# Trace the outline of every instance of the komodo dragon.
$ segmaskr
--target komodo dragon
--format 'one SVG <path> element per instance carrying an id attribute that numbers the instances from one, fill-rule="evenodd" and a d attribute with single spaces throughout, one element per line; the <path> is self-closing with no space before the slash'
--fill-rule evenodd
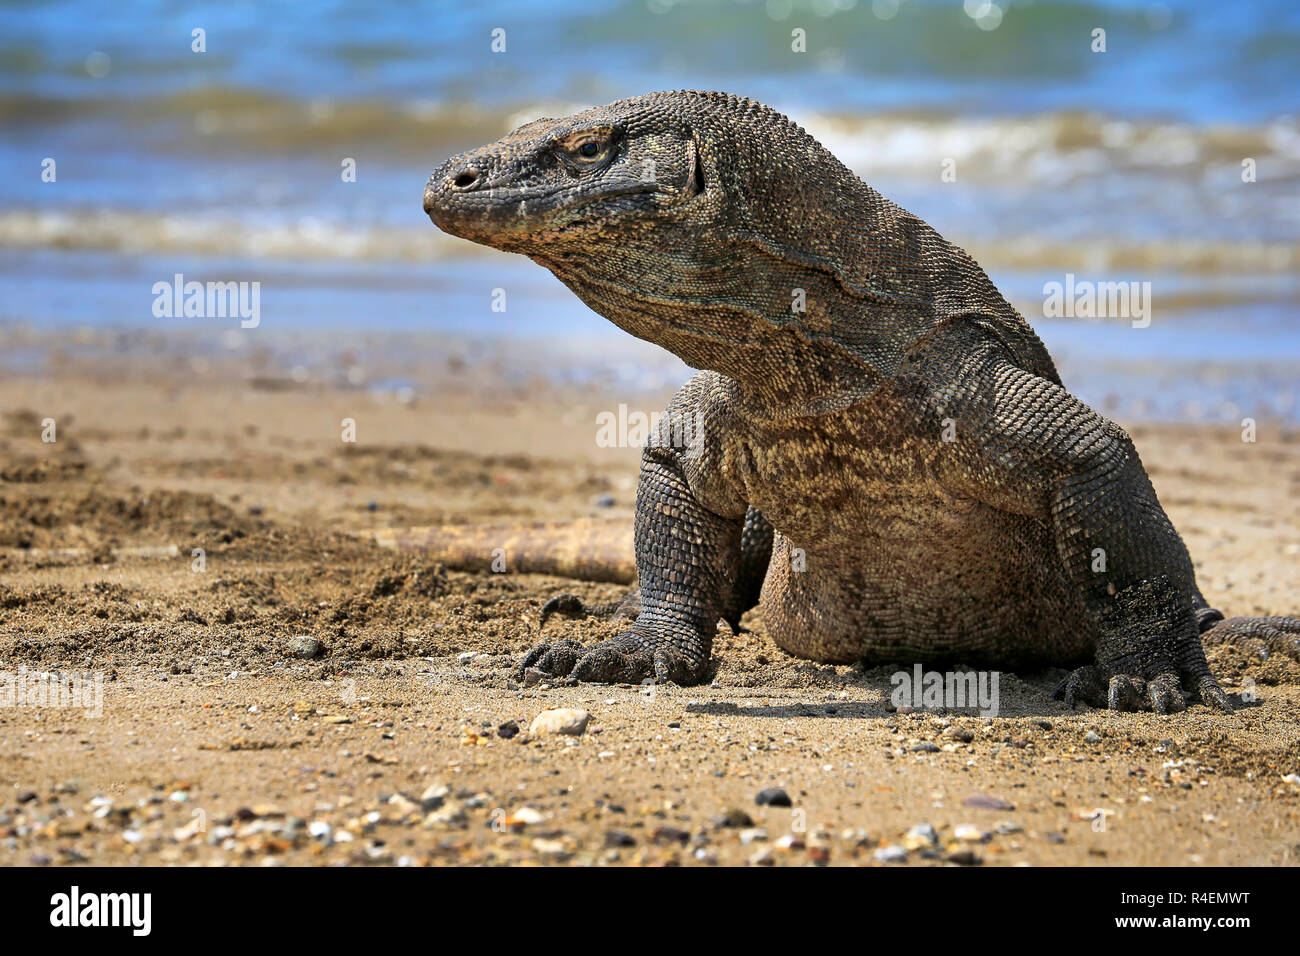
<path id="1" fill-rule="evenodd" d="M 1183 711 L 1189 698 L 1229 712 L 1233 705 L 1209 671 L 1202 643 L 1251 638 L 1295 656 L 1300 620 L 1282 617 L 1226 619 L 1199 594 L 1188 551 L 1160 505 L 1129 435 L 1066 391 L 1041 340 L 967 253 L 869 187 L 788 118 L 752 100 L 715 92 L 678 91 L 631 98 L 562 119 L 539 118 L 491 145 L 452 157 L 430 176 L 422 203 L 434 223 L 448 233 L 534 259 L 621 329 L 666 348 L 700 371 L 671 400 L 667 420 L 697 426 L 696 442 L 650 442 L 643 453 L 634 526 L 637 581 L 627 630 L 587 650 L 568 640 L 533 649 L 520 668 L 596 682 L 670 681 L 689 685 L 706 679 L 715 629 L 759 602 L 771 638 L 792 655 L 824 662 L 962 662 L 993 667 L 1077 666 L 1055 691 L 1059 698 L 1118 710 Z M 575 610 L 576 599 L 565 596 L 546 610 Z"/>

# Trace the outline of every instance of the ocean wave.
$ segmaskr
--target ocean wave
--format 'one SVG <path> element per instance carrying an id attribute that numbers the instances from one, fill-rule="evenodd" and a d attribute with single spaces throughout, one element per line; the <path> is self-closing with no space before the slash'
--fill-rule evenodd
<path id="1" fill-rule="evenodd" d="M 1217 169 L 1238 169 L 1245 158 L 1256 160 L 1260 182 L 1300 179 L 1300 117 L 1291 114 L 1256 124 L 1199 124 L 1179 121 L 1121 118 L 1091 112 L 1057 111 L 1021 116 L 974 116 L 927 111 L 896 111 L 874 114 L 831 113 L 785 104 L 788 113 L 862 176 L 919 177 L 937 181 L 941 164 L 952 159 L 960 176 L 1025 184 L 1057 184 L 1077 177 L 1138 171 L 1195 176 Z M 204 85 L 178 93 L 125 98 L 58 98 L 13 94 L 0 95 L 0 117 L 19 140 L 41 126 L 110 121 L 120 123 L 138 145 L 203 156 L 273 157 L 296 154 L 355 155 L 359 150 L 379 160 L 432 162 L 452 151 L 492 140 L 537 117 L 565 115 L 595 104 L 567 101 L 529 101 L 492 107 L 458 101 L 316 98 L 305 100 L 260 90 Z"/>
<path id="2" fill-rule="evenodd" d="M 0 211 L 0 248 L 100 251 L 134 255 L 185 255 L 258 259 L 411 263 L 496 255 L 492 251 L 427 227 L 368 226 L 331 222 L 311 215 L 255 224 L 241 218 L 100 208 L 47 210 L 15 209 Z M 1164 272 L 1212 275 L 1293 274 L 1300 271 L 1300 242 L 1164 239 L 1147 242 L 1125 242 L 1091 238 L 1053 242 L 1036 236 L 971 242 L 967 248 L 986 268 L 1025 271 L 1071 269 L 1096 273 L 1119 271 L 1143 273 Z"/>

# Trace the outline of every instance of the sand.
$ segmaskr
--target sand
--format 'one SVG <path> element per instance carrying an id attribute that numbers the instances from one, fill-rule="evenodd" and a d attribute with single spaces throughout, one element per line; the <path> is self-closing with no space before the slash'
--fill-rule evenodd
<path id="1" fill-rule="evenodd" d="M 903 846 L 908 865 L 1292 864 L 1300 860 L 1300 787 L 1283 777 L 1300 772 L 1300 664 L 1248 648 L 1213 649 L 1210 663 L 1231 692 L 1249 697 L 1231 717 L 1196 706 L 1177 716 L 1066 710 L 1049 696 L 1063 670 L 1000 675 L 1001 715 L 990 720 L 968 711 L 894 712 L 889 668 L 824 666 L 788 657 L 765 638 L 761 613 L 747 616 L 748 634 L 718 636 L 716 681 L 708 687 L 521 686 L 512 666 L 535 641 L 539 606 L 558 592 L 611 600 L 622 588 L 545 576 L 448 569 L 421 555 L 387 551 L 354 533 L 382 527 L 600 517 L 631 521 L 638 450 L 596 446 L 595 414 L 628 399 L 598 389 L 503 381 L 487 367 L 401 395 L 205 366 L 203 375 L 100 358 L 53 363 L 45 376 L 0 381 L 0 670 L 103 676 L 102 715 L 70 707 L 0 706 L 0 864 L 408 864 L 876 864 L 881 848 Z M 1205 596 L 1229 615 L 1297 612 L 1299 436 L 1263 422 L 1256 443 L 1243 443 L 1238 429 L 1190 425 L 1130 426 L 1162 501 L 1191 548 Z M 532 718 L 554 706 L 587 709 L 592 718 L 580 737 L 529 734 Z M 558 620 L 552 633 L 592 643 L 612 634 L 611 624 Z M 791 806 L 757 806 L 757 793 L 781 787 Z M 342 419 L 356 420 L 357 442 L 341 441 Z M 44 418 L 56 419 L 57 442 L 41 442 Z"/>

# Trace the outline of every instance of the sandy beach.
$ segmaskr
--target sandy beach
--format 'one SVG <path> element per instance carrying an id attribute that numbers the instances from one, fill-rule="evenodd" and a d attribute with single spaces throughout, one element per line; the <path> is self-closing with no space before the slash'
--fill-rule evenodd
<path id="1" fill-rule="evenodd" d="M 968 711 L 894 712 L 889 668 L 818 665 L 788 657 L 765 638 L 761 613 L 747 616 L 748 634 L 718 634 L 715 683 L 703 687 L 521 686 L 513 666 L 536 639 L 539 606 L 558 592 L 612 600 L 623 587 L 538 575 L 450 569 L 422 555 L 382 549 L 364 534 L 380 528 L 592 518 L 631 522 L 638 449 L 598 447 L 594 416 L 628 398 L 604 390 L 503 378 L 495 366 L 455 363 L 416 394 L 360 389 L 262 371 L 241 361 L 203 369 L 68 354 L 47 375 L 0 382 L 0 671 L 104 677 L 101 715 L 70 707 L 0 707 L 0 864 L 728 864 L 1093 865 L 1296 864 L 1300 851 L 1300 759 L 1300 664 L 1248 648 L 1212 649 L 1210 663 L 1231 694 L 1247 694 L 1232 717 L 1196 705 L 1177 717 L 1066 710 L 1049 695 L 1064 671 L 1001 674 L 1001 715 L 990 720 Z M 1231 616 L 1296 612 L 1300 539 L 1300 448 L 1295 430 L 1261 421 L 1255 444 L 1224 426 L 1132 424 L 1131 431 L 1165 506 L 1189 545 L 1206 597 Z M 530 734 L 530 721 L 553 707 L 585 708 L 592 716 L 582 736 Z M 547 632 L 591 643 L 610 635 L 613 624 L 558 620 Z M 757 805 L 758 792 L 780 787 L 791 805 Z M 356 442 L 341 440 L 343 419 L 356 421 Z M 42 442 L 45 419 L 55 419 L 57 441 Z M 645 396 L 650 411 L 668 395 Z"/>

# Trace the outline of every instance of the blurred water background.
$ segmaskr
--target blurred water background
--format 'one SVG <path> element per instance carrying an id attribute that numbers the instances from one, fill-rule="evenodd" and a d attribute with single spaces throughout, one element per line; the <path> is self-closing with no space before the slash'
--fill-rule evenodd
<path id="1" fill-rule="evenodd" d="M 307 378 L 322 349 L 391 349 L 417 363 L 411 344 L 426 332 L 499 345 L 525 369 L 544 353 L 558 376 L 604 375 L 633 388 L 684 379 L 680 364 L 641 347 L 586 308 L 537 265 L 436 233 L 419 206 L 427 173 L 450 153 L 489 141 L 527 121 L 657 89 L 722 89 L 766 101 L 806 127 L 865 180 L 970 250 L 1045 339 L 1072 390 L 1121 418 L 1235 421 L 1245 414 L 1300 421 L 1300 5 L 1288 0 L 1229 2 L 901 0 L 552 0 L 548 2 L 295 2 L 190 4 L 157 0 L 0 3 L 0 327 L 6 338 L 0 371 L 40 375 L 52 336 L 64 347 L 135 347 L 157 333 L 183 333 L 185 353 L 266 348 Z M 1152 325 L 1043 317 L 1043 286 L 1066 276 L 1152 283 Z M 261 326 L 242 331 L 236 320 L 154 318 L 152 285 L 179 272 L 188 279 L 261 282 Z M 491 311 L 493 288 L 508 289 L 507 312 Z M 791 30 L 806 30 L 807 53 L 791 52 Z M 1092 52 L 1095 28 L 1106 30 L 1106 53 Z M 492 52 L 493 29 L 505 30 L 506 52 Z M 56 160 L 57 181 L 42 181 L 44 159 Z M 356 182 L 342 181 L 343 160 L 356 160 Z M 192 52 L 195 28 L 202 28 L 207 52 Z M 1242 160 L 1254 160 L 1255 182 L 1243 182 Z M 940 181 L 944 161 L 952 161 L 956 182 Z"/>

